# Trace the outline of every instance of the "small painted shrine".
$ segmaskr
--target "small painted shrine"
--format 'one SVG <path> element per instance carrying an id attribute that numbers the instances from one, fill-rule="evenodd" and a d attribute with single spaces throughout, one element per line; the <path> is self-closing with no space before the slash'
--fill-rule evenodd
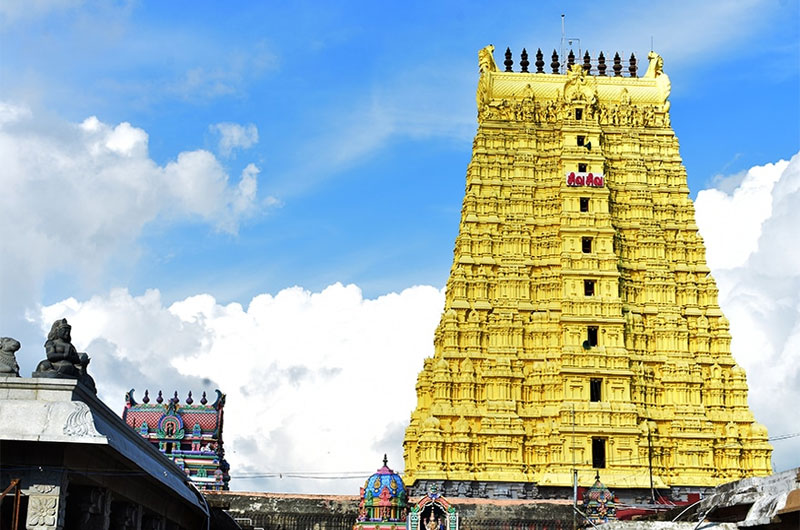
<path id="1" fill-rule="evenodd" d="M 600 481 L 599 472 L 595 475 L 595 482 L 592 487 L 585 491 L 583 498 L 583 509 L 586 516 L 593 525 L 605 523 L 616 519 L 616 504 L 613 493 Z"/>
<path id="2" fill-rule="evenodd" d="M 146 389 L 141 403 L 137 403 L 134 398 L 134 388 L 126 394 L 126 403 L 122 417 L 125 422 L 153 444 L 179 467 L 200 490 L 229 490 L 229 466 L 224 457 L 222 432 L 225 395 L 216 389 L 217 396 L 213 404 L 208 404 L 205 391 L 198 403 L 193 400 L 191 391 L 182 405 L 176 391 L 173 397 L 165 400 L 160 390 L 153 404 Z"/>
<path id="3" fill-rule="evenodd" d="M 427 494 L 421 498 L 419 502 L 411 508 L 408 518 L 408 530 L 458 530 L 459 526 L 459 521 L 458 514 L 455 509 L 445 498 L 438 494 L 437 486 L 431 486 Z"/>
<path id="4" fill-rule="evenodd" d="M 401 477 L 388 467 L 388 459 L 384 454 L 383 466 L 367 479 L 360 491 L 360 501 L 358 518 L 353 528 L 368 530 L 392 530 L 406 527 L 407 505 L 407 493 Z"/>

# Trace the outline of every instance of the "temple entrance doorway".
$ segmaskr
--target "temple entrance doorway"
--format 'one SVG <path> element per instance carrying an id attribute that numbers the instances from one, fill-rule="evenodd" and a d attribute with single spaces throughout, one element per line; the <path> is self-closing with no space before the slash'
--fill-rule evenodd
<path id="1" fill-rule="evenodd" d="M 425 506 L 421 512 L 421 526 L 426 530 L 446 530 L 446 523 L 447 514 L 443 508 L 434 503 L 431 503 Z"/>
<path id="2" fill-rule="evenodd" d="M 434 490 L 422 497 L 418 503 L 411 508 L 408 519 L 408 530 L 458 530 L 459 526 L 458 515 L 454 507 Z"/>

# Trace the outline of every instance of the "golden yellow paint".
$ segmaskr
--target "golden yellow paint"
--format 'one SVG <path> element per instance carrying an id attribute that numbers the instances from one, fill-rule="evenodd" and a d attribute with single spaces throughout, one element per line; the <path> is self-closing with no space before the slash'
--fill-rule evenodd
<path id="1" fill-rule="evenodd" d="M 488 47 L 479 53 L 481 74 L 477 89 L 478 121 L 443 316 L 435 334 L 435 357 L 426 359 L 416 386 L 418 401 L 404 440 L 406 485 L 422 479 L 533 482 L 541 486 L 571 486 L 573 464 L 583 484 L 593 482 L 592 438 L 605 444 L 604 483 L 611 487 L 649 487 L 649 452 L 656 487 L 711 486 L 749 475 L 769 475 L 771 450 L 765 427 L 755 422 L 748 407 L 745 374 L 731 356 L 729 326 L 718 305 L 716 284 L 709 273 L 676 138 L 669 121 L 670 83 L 659 56 L 651 52 L 649 68 L 643 78 L 589 76 L 577 65 L 565 75 L 499 72 Z M 567 176 L 581 165 L 604 177 L 601 187 L 567 186 Z M 599 378 L 599 399 L 591 401 L 590 380 Z M 588 345 L 589 327 L 596 327 L 597 346 Z"/>

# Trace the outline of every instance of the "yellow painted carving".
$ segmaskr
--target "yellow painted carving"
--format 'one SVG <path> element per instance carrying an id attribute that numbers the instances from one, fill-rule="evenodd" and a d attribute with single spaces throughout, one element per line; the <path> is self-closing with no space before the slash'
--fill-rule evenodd
<path id="1" fill-rule="evenodd" d="M 444 310 L 434 338 L 435 357 L 426 359 L 416 386 L 418 400 L 404 440 L 406 485 L 420 479 L 536 482 L 540 485 L 571 486 L 573 465 L 584 484 L 593 481 L 593 438 L 605 447 L 603 482 L 611 487 L 649 487 L 648 459 L 652 455 L 655 486 L 712 486 L 745 476 L 770 474 L 771 451 L 765 427 L 755 422 L 748 407 L 745 374 L 730 355 L 729 326 L 718 305 L 716 285 L 707 267 L 677 141 L 669 120 L 670 83 L 660 56 L 651 52 L 649 67 L 642 78 L 589 76 L 577 65 L 565 75 L 499 72 L 489 46 L 479 52 L 478 123 Z M 568 187 L 567 174 L 580 168 L 604 176 L 602 187 Z"/>

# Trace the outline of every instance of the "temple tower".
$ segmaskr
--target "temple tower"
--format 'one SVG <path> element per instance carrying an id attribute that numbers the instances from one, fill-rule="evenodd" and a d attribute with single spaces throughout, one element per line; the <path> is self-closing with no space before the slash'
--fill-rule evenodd
<path id="1" fill-rule="evenodd" d="M 636 490 L 709 487 L 746 476 L 770 474 L 771 449 L 764 426 L 756 423 L 748 407 L 745 375 L 730 354 L 729 326 L 717 303 L 717 289 L 706 262 L 675 134 L 670 125 L 670 83 L 659 56 L 651 51 L 647 72 L 638 78 L 635 56 L 626 61 L 626 77 L 618 53 L 608 71 L 604 56 L 575 65 L 572 53 L 564 75 L 554 51 L 548 74 L 540 50 L 532 73 L 524 50 L 521 72 L 514 72 L 510 50 L 506 52 L 505 71 L 498 71 L 490 46 L 479 52 L 478 121 L 443 315 L 434 337 L 435 355 L 425 361 L 416 386 L 418 402 L 405 435 L 405 481 L 414 496 L 435 484 L 444 495 L 531 497 L 542 494 L 570 494 L 575 470 L 581 484 L 591 485 L 598 469 L 608 487 Z"/>

